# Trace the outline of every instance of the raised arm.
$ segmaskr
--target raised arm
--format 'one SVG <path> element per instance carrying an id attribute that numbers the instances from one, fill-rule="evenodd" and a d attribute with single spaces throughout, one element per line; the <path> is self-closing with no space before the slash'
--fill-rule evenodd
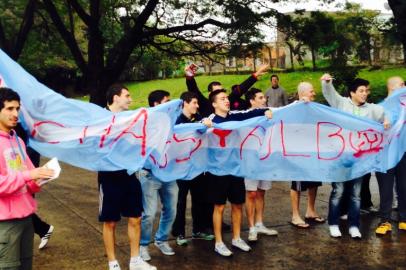
<path id="1" fill-rule="evenodd" d="M 233 89 L 230 95 L 230 96 L 234 96 L 235 98 L 239 98 L 247 92 L 257 81 L 259 77 L 266 73 L 266 72 L 269 68 L 269 64 L 265 64 L 260 66 L 258 70 L 249 77 L 239 85 Z"/>
<path id="2" fill-rule="evenodd" d="M 342 106 L 343 102 L 345 102 L 346 98 L 341 96 L 335 89 L 332 83 L 333 78 L 329 74 L 325 74 L 321 77 L 322 85 L 322 91 L 323 95 L 331 107 L 338 108 Z"/>
<path id="3" fill-rule="evenodd" d="M 196 81 L 194 77 L 197 70 L 197 66 L 195 64 L 191 64 L 191 65 L 185 67 L 185 73 L 187 89 L 190 92 L 192 92 L 198 95 L 199 103 L 200 104 L 201 99 L 207 99 L 201 92 L 198 87 Z"/>
<path id="4" fill-rule="evenodd" d="M 191 65 L 185 67 L 185 74 L 186 80 L 187 90 L 196 94 L 198 98 L 198 102 L 200 107 L 200 111 L 202 115 L 206 116 L 211 113 L 211 104 L 210 104 L 208 99 L 202 94 L 197 85 L 196 81 L 194 77 L 197 70 L 197 66 L 195 64 L 191 64 Z"/>

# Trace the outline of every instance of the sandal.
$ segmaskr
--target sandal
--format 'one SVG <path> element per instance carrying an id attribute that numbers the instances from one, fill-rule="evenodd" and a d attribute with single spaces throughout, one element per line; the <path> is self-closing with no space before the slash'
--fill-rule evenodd
<path id="1" fill-rule="evenodd" d="M 323 218 L 319 216 L 315 216 L 317 217 L 305 217 L 305 220 L 310 222 L 321 223 L 319 224 L 324 223 L 325 223 L 326 220 Z"/>
<path id="2" fill-rule="evenodd" d="M 310 225 L 309 224 L 304 222 L 294 223 L 292 221 L 288 223 L 292 224 L 291 225 L 297 228 L 302 229 L 306 229 L 310 228 Z"/>

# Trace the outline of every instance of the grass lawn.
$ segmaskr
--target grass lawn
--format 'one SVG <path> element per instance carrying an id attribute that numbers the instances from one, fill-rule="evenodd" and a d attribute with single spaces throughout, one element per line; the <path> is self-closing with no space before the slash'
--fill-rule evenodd
<path id="1" fill-rule="evenodd" d="M 148 106 L 147 99 L 149 92 L 159 89 L 170 91 L 172 100 L 178 98 L 182 92 L 187 90 L 184 78 L 174 78 L 176 79 L 157 80 L 142 82 L 132 82 L 125 84 L 129 87 L 133 100 L 132 108 L 135 108 Z M 387 68 L 389 69 L 371 71 L 363 70 L 359 73 L 359 77 L 369 80 L 371 84 L 371 101 L 376 102 L 382 99 L 386 96 L 386 81 L 389 77 L 397 75 L 406 78 L 406 68 Z M 313 84 L 317 93 L 317 101 L 324 102 L 321 92 L 321 87 L 319 79 L 323 72 L 298 71 L 289 73 L 279 73 L 280 85 L 285 88 L 289 95 L 293 95 L 296 91 L 297 84 L 303 81 L 308 81 Z M 197 76 L 196 79 L 200 90 L 207 96 L 207 85 L 212 81 L 220 81 L 226 89 L 230 90 L 232 85 L 241 83 L 250 75 L 217 75 L 215 76 Z M 260 78 L 260 80 L 253 86 L 264 91 L 270 86 L 269 82 L 270 74 L 266 74 Z"/>

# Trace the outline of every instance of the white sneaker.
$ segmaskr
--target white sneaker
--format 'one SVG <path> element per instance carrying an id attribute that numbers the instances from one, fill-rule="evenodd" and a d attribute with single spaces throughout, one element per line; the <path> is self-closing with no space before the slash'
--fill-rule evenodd
<path id="1" fill-rule="evenodd" d="M 270 229 L 266 227 L 261 223 L 262 224 L 257 224 L 255 225 L 256 231 L 260 234 L 264 234 L 269 236 L 273 236 L 278 235 L 278 232 L 276 230 L 272 229 Z"/>
<path id="2" fill-rule="evenodd" d="M 142 246 L 141 244 L 140 249 L 140 256 L 143 260 L 144 261 L 150 261 L 151 259 L 148 248 L 148 246 Z"/>
<path id="3" fill-rule="evenodd" d="M 137 262 L 130 262 L 129 266 L 129 270 L 157 270 L 157 268 L 156 267 L 151 265 L 140 258 Z"/>
<path id="4" fill-rule="evenodd" d="M 257 231 L 255 227 L 251 227 L 249 230 L 248 237 L 248 241 L 257 241 L 258 237 L 257 239 Z"/>
<path id="5" fill-rule="evenodd" d="M 353 239 L 354 238 L 360 239 L 362 236 L 360 232 L 358 227 L 354 226 L 351 226 L 349 229 L 349 233 Z"/>
<path id="6" fill-rule="evenodd" d="M 233 254 L 227 247 L 223 242 L 219 242 L 221 243 L 216 243 L 215 246 L 215 252 L 216 252 L 222 256 L 228 257 L 232 255 Z"/>
<path id="7" fill-rule="evenodd" d="M 110 261 L 109 264 L 109 270 L 121 270 L 120 266 L 117 260 L 113 261 Z"/>
<path id="8" fill-rule="evenodd" d="M 38 248 L 41 249 L 45 248 L 53 232 L 54 228 L 54 226 L 50 225 L 50 227 L 47 233 L 42 237 L 41 236 L 41 240 Z"/>
<path id="9" fill-rule="evenodd" d="M 250 246 L 248 245 L 247 244 L 245 241 L 240 238 L 235 240 L 233 238 L 232 242 L 232 246 L 236 247 L 244 251 L 246 251 L 246 252 L 251 250 Z"/>
<path id="10" fill-rule="evenodd" d="M 348 215 L 346 214 L 342 215 L 340 217 L 341 220 L 348 220 Z"/>
<path id="11" fill-rule="evenodd" d="M 171 256 L 176 254 L 175 253 L 171 247 L 169 245 L 167 241 L 163 241 L 161 242 L 155 241 L 154 244 L 157 248 L 158 247 L 161 252 L 165 255 Z"/>
<path id="12" fill-rule="evenodd" d="M 336 238 L 343 236 L 342 235 L 338 225 L 331 225 L 329 226 L 330 236 Z"/>

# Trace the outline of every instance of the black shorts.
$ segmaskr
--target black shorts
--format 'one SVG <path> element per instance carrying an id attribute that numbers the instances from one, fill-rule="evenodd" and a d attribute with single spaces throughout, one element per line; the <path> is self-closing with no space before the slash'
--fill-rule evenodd
<path id="1" fill-rule="evenodd" d="M 209 198 L 208 196 L 210 188 L 210 178 L 212 174 L 206 172 L 199 175 L 195 178 L 194 177 L 193 182 L 194 188 L 199 192 L 195 192 L 194 197 L 195 200 L 202 203 L 209 203 L 211 202 L 207 199 Z"/>
<path id="2" fill-rule="evenodd" d="M 304 181 L 292 181 L 291 185 L 291 189 L 297 191 L 305 191 L 309 188 L 312 188 L 317 187 L 322 185 L 322 182 Z"/>
<path id="3" fill-rule="evenodd" d="M 134 174 L 130 175 L 129 176 L 125 170 L 108 172 L 106 171 L 98 172 L 99 196 L 99 221 L 104 222 L 108 222 L 112 221 L 116 222 L 120 220 L 121 216 L 126 217 L 141 217 L 143 209 L 142 202 L 142 191 L 140 183 Z"/>
<path id="4" fill-rule="evenodd" d="M 210 175 L 209 182 L 210 188 L 208 193 L 209 199 L 207 200 L 211 203 L 220 205 L 225 204 L 227 200 L 233 204 L 241 204 L 245 203 L 246 190 L 245 189 L 244 179 L 240 177 L 231 176 L 231 175 L 222 176 Z"/>

